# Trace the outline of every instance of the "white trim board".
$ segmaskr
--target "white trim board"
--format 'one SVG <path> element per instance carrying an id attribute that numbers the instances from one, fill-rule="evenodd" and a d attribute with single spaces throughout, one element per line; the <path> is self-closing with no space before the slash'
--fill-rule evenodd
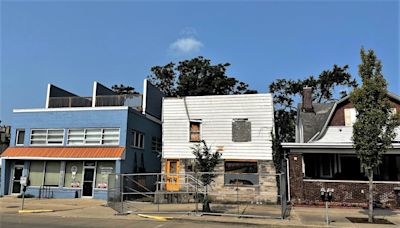
<path id="1" fill-rule="evenodd" d="M 114 107 L 84 107 L 64 108 L 44 108 L 24 109 L 14 109 L 13 112 L 16 113 L 35 112 L 51 112 L 70 111 L 96 111 L 115 110 L 128 110 L 129 107 L 127 106 L 116 106 L 118 107 L 112 106 Z"/>
<path id="2" fill-rule="evenodd" d="M 1 159 L 5 159 L 22 160 L 92 160 L 97 161 L 97 160 L 101 161 L 106 160 L 123 160 L 123 158 L 108 157 L 94 158 L 90 158 L 72 157 L 67 157 L 69 158 L 63 157 L 21 157 L 11 157 L 6 156 L 8 157 L 1 157 Z"/>
<path id="3" fill-rule="evenodd" d="M 317 179 L 303 179 L 304 182 L 319 182 L 330 183 L 328 182 L 335 183 L 363 183 L 368 184 L 369 182 L 369 181 L 351 180 L 335 180 Z M 373 181 L 373 183 L 382 184 L 400 184 L 400 181 Z"/>

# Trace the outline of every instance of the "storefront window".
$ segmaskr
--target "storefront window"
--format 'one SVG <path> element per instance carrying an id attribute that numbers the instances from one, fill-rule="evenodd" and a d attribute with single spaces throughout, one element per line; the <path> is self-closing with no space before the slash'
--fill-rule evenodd
<path id="1" fill-rule="evenodd" d="M 44 161 L 31 161 L 30 164 L 29 178 L 30 186 L 42 186 L 43 182 L 44 174 Z"/>
<path id="2" fill-rule="evenodd" d="M 58 161 L 46 161 L 45 180 L 45 184 L 43 185 L 50 186 L 57 186 L 59 185 L 60 171 L 60 167 L 61 163 Z"/>
<path id="3" fill-rule="evenodd" d="M 81 187 L 82 176 L 83 164 L 81 161 L 72 161 L 70 162 L 66 162 L 65 178 L 64 183 L 64 187 L 77 187 L 77 188 Z"/>
<path id="4" fill-rule="evenodd" d="M 96 188 L 107 188 L 108 182 L 108 174 L 114 173 L 115 171 L 115 161 L 101 161 L 97 162 L 96 183 Z"/>

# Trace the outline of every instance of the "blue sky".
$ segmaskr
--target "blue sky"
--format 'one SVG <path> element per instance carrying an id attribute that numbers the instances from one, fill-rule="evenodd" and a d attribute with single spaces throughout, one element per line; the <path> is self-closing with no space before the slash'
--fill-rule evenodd
<path id="1" fill-rule="evenodd" d="M 267 87 L 274 79 L 281 78 L 300 79 L 310 75 L 318 75 L 321 71 L 332 68 L 333 64 L 343 65 L 348 63 L 352 75 L 357 77 L 357 66 L 360 62 L 359 51 L 362 46 L 374 49 L 383 63 L 383 72 L 389 83 L 389 89 L 400 95 L 399 54 L 399 1 L 355 1 L 351 2 L 339 1 L 258 1 L 250 2 L 232 1 L 209 2 L 201 1 L 187 2 L 93 1 L 79 2 L 1 1 L 1 44 L 0 119 L 6 124 L 10 122 L 13 108 L 44 108 L 47 83 L 52 83 L 79 95 L 90 96 L 93 83 L 96 80 L 108 86 L 119 83 L 128 84 L 141 91 L 144 78 L 149 75 L 151 67 L 202 55 L 216 63 L 231 62 L 228 73 L 261 92 L 267 92 Z"/>

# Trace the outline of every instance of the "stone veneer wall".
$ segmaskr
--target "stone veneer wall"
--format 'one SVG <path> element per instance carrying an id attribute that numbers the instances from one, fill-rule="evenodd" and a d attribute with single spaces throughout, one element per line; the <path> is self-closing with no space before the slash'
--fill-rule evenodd
<path id="1" fill-rule="evenodd" d="M 346 181 L 334 180 L 330 181 L 326 180 L 311 180 L 303 179 L 302 166 L 302 154 L 290 154 L 289 157 L 290 186 L 291 202 L 294 204 L 308 204 L 315 205 L 322 204 L 320 197 L 320 188 L 334 188 L 334 196 L 332 203 L 339 206 L 365 206 L 368 202 L 368 183 L 360 181 Z M 374 183 L 375 190 L 374 194 L 375 200 L 379 201 L 385 207 L 400 208 L 400 183 L 395 183 Z"/>
<path id="2" fill-rule="evenodd" d="M 214 179 L 214 181 L 211 185 L 211 189 L 209 189 L 209 197 L 211 201 L 218 202 L 234 202 L 238 201 L 242 202 L 259 203 L 269 203 L 274 204 L 278 202 L 278 197 L 277 178 L 273 161 L 261 160 L 258 161 L 259 181 L 259 186 L 224 186 L 224 163 L 220 162 L 215 168 L 215 172 L 218 173 Z M 180 159 L 180 173 L 190 172 L 190 170 L 187 170 L 188 166 L 193 165 L 194 164 L 193 159 Z M 166 169 L 166 159 L 162 159 L 162 172 L 165 173 Z"/>

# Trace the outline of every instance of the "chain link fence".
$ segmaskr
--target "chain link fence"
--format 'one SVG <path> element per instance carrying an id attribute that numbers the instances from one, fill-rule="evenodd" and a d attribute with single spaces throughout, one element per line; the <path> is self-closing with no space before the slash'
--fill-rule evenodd
<path id="1" fill-rule="evenodd" d="M 109 174 L 107 205 L 122 214 L 128 213 L 133 214 L 157 213 L 158 214 L 166 213 L 170 214 L 175 213 L 202 215 L 206 214 L 242 217 L 287 218 L 289 210 L 286 198 L 286 176 L 283 174 L 264 174 L 260 173 L 248 174 L 236 174 L 218 173 L 215 172 L 211 173 L 194 173 L 176 174 L 154 173 L 124 174 Z M 213 176 L 213 182 L 206 186 L 202 181 L 207 174 Z M 209 209 L 204 205 L 206 200 L 209 204 Z M 279 188 L 276 183 L 279 183 Z"/>

